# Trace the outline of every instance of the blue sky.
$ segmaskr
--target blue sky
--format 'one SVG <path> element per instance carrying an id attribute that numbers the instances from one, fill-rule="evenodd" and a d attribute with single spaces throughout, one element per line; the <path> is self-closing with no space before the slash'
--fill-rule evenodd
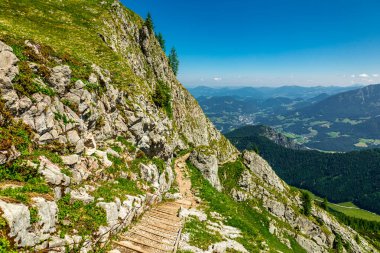
<path id="1" fill-rule="evenodd" d="M 144 17 L 148 11 L 152 14 L 155 24 L 156 30 L 164 35 L 168 48 L 175 45 L 181 62 L 180 67 L 179 80 L 186 86 L 206 85 L 211 86 L 265 86 L 298 85 L 312 86 L 317 85 L 342 85 L 380 83 L 380 0 L 241 0 L 235 1 L 217 0 L 121 0 L 125 5 Z"/>

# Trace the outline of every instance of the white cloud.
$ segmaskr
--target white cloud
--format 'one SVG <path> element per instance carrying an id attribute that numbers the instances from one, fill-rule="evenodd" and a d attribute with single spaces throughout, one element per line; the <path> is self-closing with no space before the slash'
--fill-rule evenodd
<path id="1" fill-rule="evenodd" d="M 372 77 L 379 77 L 379 74 L 373 74 Z"/>
<path id="2" fill-rule="evenodd" d="M 355 75 L 351 75 L 352 79 L 353 78 L 357 77 Z"/>
<path id="3" fill-rule="evenodd" d="M 364 78 L 370 77 L 369 76 L 369 75 L 365 73 L 363 73 L 358 76 Z"/>
<path id="4" fill-rule="evenodd" d="M 221 81 L 223 79 L 219 77 L 214 77 L 213 80 L 216 81 Z"/>

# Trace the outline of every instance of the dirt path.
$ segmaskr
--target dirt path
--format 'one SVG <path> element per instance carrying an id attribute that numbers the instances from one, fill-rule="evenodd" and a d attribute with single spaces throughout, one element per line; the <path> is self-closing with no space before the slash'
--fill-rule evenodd
<path id="1" fill-rule="evenodd" d="M 183 198 L 175 201 L 161 203 L 146 212 L 137 223 L 126 232 L 119 236 L 119 241 L 113 241 L 113 250 L 109 253 L 127 253 L 131 252 L 150 253 L 159 253 L 176 252 L 183 225 L 182 220 L 177 216 L 181 206 L 187 208 L 196 205 L 195 198 L 191 191 L 191 184 L 190 180 L 186 175 L 186 161 L 190 155 L 188 154 L 178 158 L 175 162 L 176 179 Z"/>

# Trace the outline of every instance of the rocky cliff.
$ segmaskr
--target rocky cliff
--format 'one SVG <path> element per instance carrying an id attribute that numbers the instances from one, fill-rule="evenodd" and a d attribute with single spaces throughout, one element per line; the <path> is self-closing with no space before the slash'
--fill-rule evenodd
<path id="1" fill-rule="evenodd" d="M 218 167 L 227 162 L 236 160 L 240 153 L 213 126 L 189 92 L 177 81 L 152 31 L 143 25 L 142 19 L 116 1 L 32 1 L 2 1 L 0 19 L 0 188 L 0 250 L 74 252 L 100 251 L 114 235 L 126 228 L 150 206 L 166 197 L 170 198 L 176 190 L 172 166 L 175 155 L 193 149 L 190 159 L 220 192 L 223 188 L 218 177 Z M 322 233 L 319 226 L 287 208 L 288 188 L 274 173 L 261 158 L 252 154 L 244 154 L 247 170 L 246 175 L 232 194 L 239 201 L 250 198 L 264 199 L 265 206 L 293 228 L 302 226 L 304 236 L 296 240 L 310 252 L 315 248 L 322 252 L 332 247 L 333 235 Z M 170 98 L 166 107 L 156 100 L 162 87 L 169 87 Z M 331 230 L 339 228 L 350 243 L 354 232 L 332 220 Z M 258 177 L 265 181 L 275 192 L 268 192 L 258 184 L 254 187 L 249 181 L 252 177 Z M 371 248 L 363 239 L 361 244 L 352 246 L 355 252 L 363 252 Z M 315 214 L 324 218 L 325 212 L 316 209 Z M 298 202 L 288 200 L 295 206 Z M 284 230 L 279 230 L 279 238 Z"/>

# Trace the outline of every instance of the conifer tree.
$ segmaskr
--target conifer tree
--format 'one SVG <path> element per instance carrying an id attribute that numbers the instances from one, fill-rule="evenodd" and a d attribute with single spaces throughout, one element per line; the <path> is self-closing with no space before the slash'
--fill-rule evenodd
<path id="1" fill-rule="evenodd" d="M 166 51 L 165 41 L 163 37 L 162 33 L 158 33 L 157 35 L 156 33 L 156 38 L 158 41 L 161 47 L 164 52 Z"/>
<path id="2" fill-rule="evenodd" d="M 177 75 L 179 67 L 179 62 L 176 50 L 174 47 L 171 50 L 171 51 L 168 58 L 169 58 L 169 63 L 175 75 Z"/>
<path id="3" fill-rule="evenodd" d="M 144 25 L 147 27 L 150 32 L 153 32 L 154 30 L 154 25 L 152 17 L 150 13 L 148 13 L 146 18 L 145 21 Z"/>

